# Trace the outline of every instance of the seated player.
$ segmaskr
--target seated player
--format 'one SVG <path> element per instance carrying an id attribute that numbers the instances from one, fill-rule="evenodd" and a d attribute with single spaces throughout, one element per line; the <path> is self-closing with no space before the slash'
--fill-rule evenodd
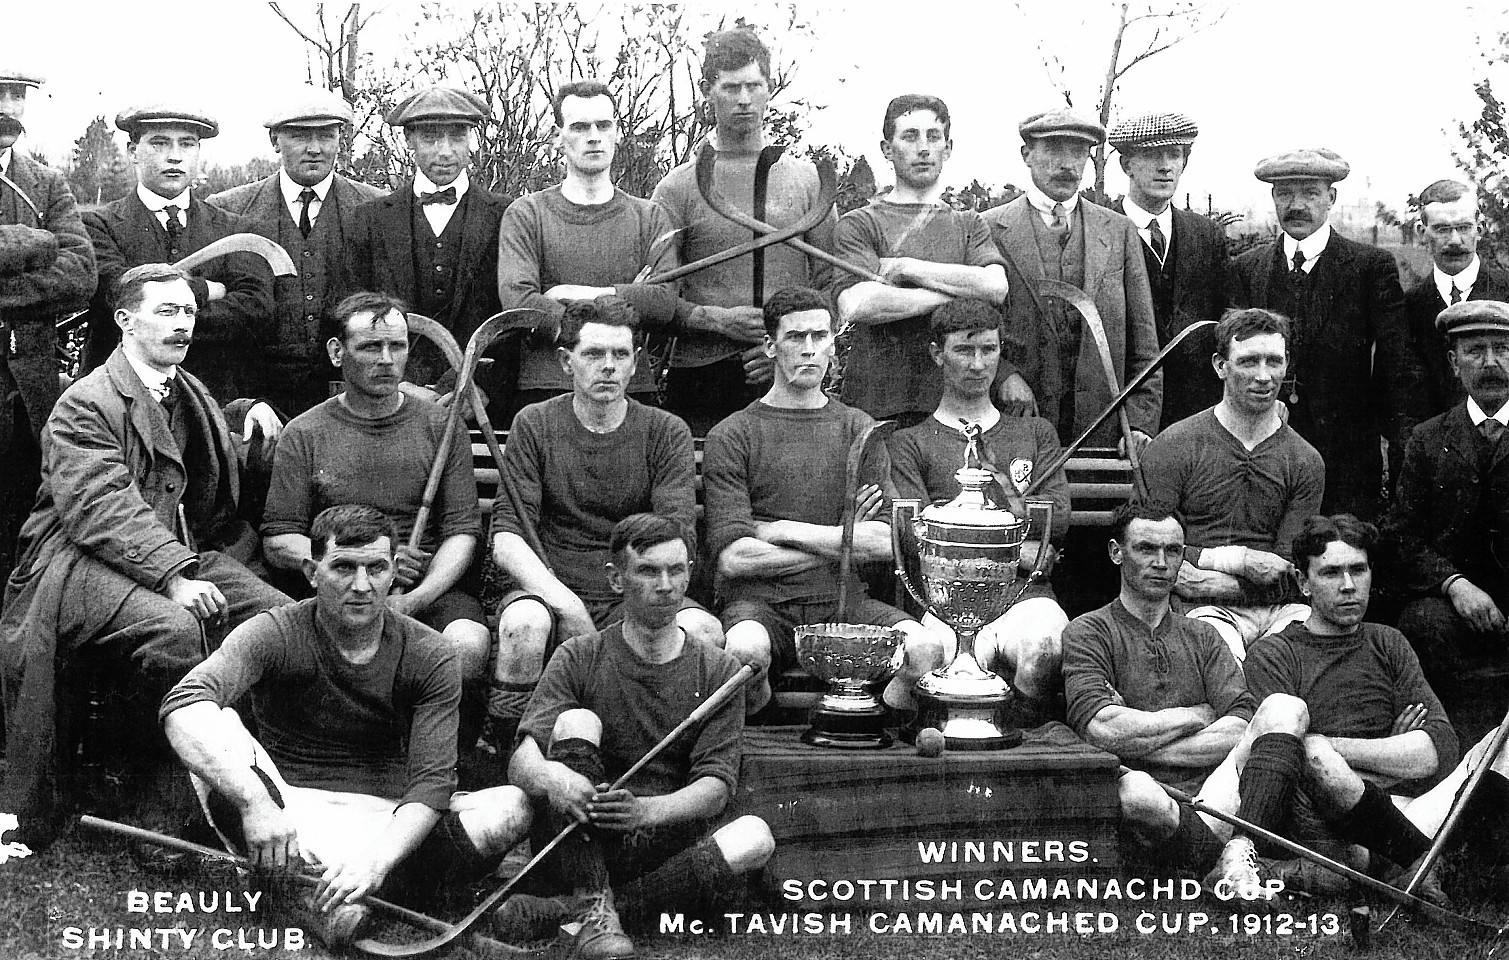
<path id="1" fill-rule="evenodd" d="M 1149 500 L 1184 516 L 1188 541 L 1176 591 L 1181 599 L 1197 604 L 1185 614 L 1212 623 L 1241 662 L 1248 643 L 1306 617 L 1308 610 L 1294 599 L 1290 553 L 1293 539 L 1304 519 L 1318 511 L 1324 493 L 1325 466 L 1316 450 L 1288 425 L 1280 410 L 1279 393 L 1289 359 L 1290 327 L 1286 318 L 1270 311 L 1255 308 L 1228 311 L 1214 330 L 1218 353 L 1212 358 L 1216 374 L 1223 382 L 1223 399 L 1215 406 L 1171 426 L 1149 445 L 1141 463 Z"/>
<path id="2" fill-rule="evenodd" d="M 1158 784 L 1166 783 L 1192 793 L 1209 805 L 1248 818 L 1265 817 L 1261 807 L 1272 804 L 1274 770 L 1287 771 L 1296 758 L 1305 717 L 1304 704 L 1293 696 L 1271 696 L 1259 705 L 1244 685 L 1241 669 L 1218 633 L 1207 623 L 1178 615 L 1169 603 L 1185 547 L 1181 519 L 1165 508 L 1129 503 L 1117 509 L 1111 521 L 1110 558 L 1120 571 L 1119 598 L 1072 621 L 1063 633 L 1065 687 L 1070 725 L 1087 741 L 1117 755 L 1130 770 L 1119 779 L 1121 814 L 1140 843 L 1136 852 L 1157 868 L 1227 877 L 1239 890 L 1256 891 L 1256 875 L 1236 876 L 1226 862 L 1244 853 L 1243 841 L 1232 839 L 1229 825 L 1172 800 Z"/>
<path id="3" fill-rule="evenodd" d="M 343 504 L 320 512 L 310 528 L 311 555 L 303 564 L 316 596 L 257 617 L 236 630 L 219 650 L 185 677 L 163 701 L 160 712 L 167 737 L 189 771 L 209 817 L 226 842 L 262 868 L 299 867 L 310 860 L 324 870 L 303 906 L 324 913 L 312 932 L 334 948 L 354 939 L 367 912 L 359 900 L 368 893 L 436 892 L 484 877 L 528 831 L 529 804 L 518 787 L 502 786 L 465 794 L 454 793 L 460 678 L 453 646 L 421 623 L 391 609 L 388 594 L 397 574 L 396 530 L 390 519 L 373 507 Z M 254 739 L 232 706 L 246 695 L 258 733 Z"/>
<path id="4" fill-rule="evenodd" d="M 991 394 L 1001 357 L 1001 315 L 992 304 L 978 299 L 958 299 L 943 303 L 931 314 L 929 349 L 933 363 L 940 368 L 944 394 L 932 416 L 890 438 L 892 476 L 898 497 L 921 499 L 924 503 L 950 500 L 960 492 L 955 473 L 963 466 L 973 435 L 983 468 L 994 472 L 1000 489 L 994 492 L 997 503 L 1021 516 L 1027 515 L 1021 492 L 1053 463 L 1062 451 L 1051 424 L 1039 418 L 1004 417 L 992 403 Z M 1060 692 L 1061 633 L 1069 620 L 1044 579 L 1028 586 L 1008 612 L 980 632 L 975 653 L 983 667 L 1005 673 L 1018 695 L 1017 708 L 1024 713 L 1024 727 L 1063 713 L 1055 702 Z M 1041 493 L 1054 502 L 1053 537 L 1066 533 L 1070 521 L 1069 483 L 1061 469 L 1044 486 Z M 1022 545 L 1022 576 L 1032 570 L 1044 545 L 1039 538 Z M 952 632 L 930 615 L 922 621 L 952 643 Z"/>
<path id="5" fill-rule="evenodd" d="M 676 518 L 690 534 L 695 524 L 695 461 L 691 434 L 683 420 L 625 396 L 636 367 L 638 323 L 635 309 L 624 299 L 608 296 L 566 304 L 557 352 L 559 365 L 572 378 L 573 392 L 528 406 L 516 416 L 505 452 L 505 470 L 490 524 L 493 559 L 515 586 L 503 599 L 498 626 L 498 655 L 489 702 L 488 739 L 500 750 L 507 750 L 552 644 L 608 626 L 620 617 L 622 598 L 608 587 L 602 575 L 613 525 L 631 514 L 649 511 Z M 716 617 L 684 596 L 676 622 L 698 639 L 721 648 L 724 639 Z M 543 557 L 531 547 L 528 531 L 537 534 Z"/>
<path id="6" fill-rule="evenodd" d="M 568 837 L 540 867 L 550 869 L 553 885 L 570 892 L 550 899 L 516 894 L 494 917 L 498 935 L 513 941 L 538 938 L 572 918 L 583 921 L 573 955 L 592 960 L 632 955 L 633 945 L 619 921 L 646 928 L 661 910 L 704 912 L 726 902 L 743 875 L 764 866 L 775 845 L 765 821 L 751 815 L 730 820 L 727 810 L 738 784 L 743 717 L 737 697 L 676 740 L 617 791 L 607 789 L 739 669 L 736 659 L 679 628 L 675 620 L 689 582 L 690 562 L 682 525 L 669 517 L 638 513 L 619 522 L 612 531 L 607 581 L 622 600 L 622 619 L 603 630 L 571 639 L 551 658 L 520 727 L 509 775 L 534 801 L 536 850 L 574 819 L 588 826 Z"/>
<path id="7" fill-rule="evenodd" d="M 463 679 L 480 682 L 486 672 L 492 639 L 477 595 L 480 585 L 467 577 L 482 529 L 469 445 L 462 434 L 450 446 L 427 526 L 415 548 L 408 544 L 446 425 L 448 412 L 436 403 L 401 391 L 410 349 L 405 304 L 383 293 L 356 293 L 342 300 L 333 313 L 326 349 L 347 389 L 289 422 L 277 449 L 262 529 L 268 564 L 286 571 L 301 571 L 312 555 L 311 523 L 324 508 L 343 503 L 363 503 L 377 508 L 392 520 L 399 535 L 394 583 L 401 592 L 389 599 L 391 610 L 414 617 L 447 637 L 457 649 Z M 475 742 L 477 730 L 471 726 L 468 746 Z"/>
<path id="8" fill-rule="evenodd" d="M 885 693 L 892 707 L 913 708 L 912 688 L 919 677 L 943 663 L 943 643 L 903 612 L 866 596 L 859 578 L 851 572 L 849 595 L 855 598 L 847 612 L 836 609 L 845 489 L 845 465 L 852 440 L 873 420 L 827 395 L 822 388 L 834 351 L 834 314 L 829 298 L 811 288 L 793 287 L 776 292 L 764 306 L 765 350 L 774 361 L 774 384 L 763 397 L 718 424 L 708 436 L 704 459 L 704 481 L 711 555 L 716 559 L 719 588 L 727 603 L 721 614 L 730 654 L 765 671 L 752 683 L 747 706 L 752 714 L 770 700 L 769 668 L 795 664 L 794 628 L 803 624 L 840 621 L 899 627 L 907 633 L 905 663 Z M 853 557 L 855 561 L 890 561 L 890 530 L 884 514 L 891 488 L 889 461 L 882 444 L 860 469 L 863 482 L 856 494 Z"/>

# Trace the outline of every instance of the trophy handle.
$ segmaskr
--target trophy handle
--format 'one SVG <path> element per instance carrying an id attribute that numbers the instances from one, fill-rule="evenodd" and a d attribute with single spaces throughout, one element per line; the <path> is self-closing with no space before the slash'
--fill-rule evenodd
<path id="1" fill-rule="evenodd" d="M 913 584 L 906 570 L 906 558 L 916 553 L 916 539 L 913 526 L 921 504 L 919 499 L 898 498 L 892 501 L 891 530 L 894 569 L 898 578 L 912 598 L 926 611 L 933 612 L 930 604 Z"/>
<path id="2" fill-rule="evenodd" d="M 1048 497 L 1027 497 L 1025 502 L 1028 521 L 1027 534 L 1029 539 L 1037 539 L 1040 545 L 1034 567 L 1030 574 L 1030 579 L 1035 580 L 1047 575 L 1052 550 L 1050 540 L 1052 522 L 1055 510 L 1053 500 Z"/>

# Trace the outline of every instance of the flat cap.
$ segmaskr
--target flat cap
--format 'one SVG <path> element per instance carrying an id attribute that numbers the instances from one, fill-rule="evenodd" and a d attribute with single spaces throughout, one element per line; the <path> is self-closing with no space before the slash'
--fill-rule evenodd
<path id="1" fill-rule="evenodd" d="M 1168 146 L 1187 146 L 1193 143 L 1199 132 L 1197 124 L 1188 116 L 1177 113 L 1152 113 L 1117 121 L 1110 130 L 1107 138 L 1113 147 L 1122 153 L 1135 148 L 1154 148 Z"/>
<path id="2" fill-rule="evenodd" d="M 7 66 L 0 66 L 0 84 L 17 84 L 33 88 L 40 87 L 44 82 L 44 78 L 36 74 L 11 68 Z"/>
<path id="3" fill-rule="evenodd" d="M 218 122 L 206 113 L 180 103 L 157 102 L 145 105 L 131 107 L 117 114 L 115 121 L 116 127 L 134 137 L 142 126 L 152 124 L 174 124 L 194 128 L 201 138 L 217 137 L 219 130 Z"/>
<path id="4" fill-rule="evenodd" d="M 1069 108 L 1059 108 L 1034 114 L 1020 122 L 1018 128 L 1020 135 L 1024 141 L 1053 136 L 1085 140 L 1093 144 L 1106 142 L 1106 130 L 1100 123 Z"/>
<path id="5" fill-rule="evenodd" d="M 270 130 L 284 126 L 321 127 L 351 124 L 354 118 L 351 106 L 343 97 L 331 91 L 310 85 L 303 87 L 295 94 L 279 105 L 278 109 L 262 124 Z"/>
<path id="6" fill-rule="evenodd" d="M 1449 306 L 1438 314 L 1436 322 L 1437 331 L 1446 336 L 1482 332 L 1509 333 L 1509 303 L 1492 300 L 1465 300 Z"/>
<path id="7" fill-rule="evenodd" d="M 393 127 L 427 122 L 478 124 L 491 115 L 487 102 L 474 94 L 452 88 L 435 86 L 415 92 L 392 109 L 386 116 L 386 122 Z"/>
<path id="8" fill-rule="evenodd" d="M 1254 174 L 1257 179 L 1271 183 L 1292 179 L 1320 179 L 1334 183 L 1345 179 L 1350 174 L 1350 165 L 1334 151 L 1324 148 L 1295 150 L 1275 155 L 1262 160 L 1255 167 Z"/>

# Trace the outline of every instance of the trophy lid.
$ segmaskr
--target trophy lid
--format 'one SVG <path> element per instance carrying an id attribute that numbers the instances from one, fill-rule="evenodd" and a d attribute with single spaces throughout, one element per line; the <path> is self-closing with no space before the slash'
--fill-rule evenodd
<path id="1" fill-rule="evenodd" d="M 922 520 L 954 525 L 996 528 L 1014 526 L 1020 522 L 1011 511 L 1002 508 L 992 500 L 986 491 L 987 486 L 995 477 L 990 471 L 972 467 L 965 467 L 956 472 L 955 478 L 961 487 L 961 492 L 952 500 L 945 504 L 932 504 L 921 512 Z"/>

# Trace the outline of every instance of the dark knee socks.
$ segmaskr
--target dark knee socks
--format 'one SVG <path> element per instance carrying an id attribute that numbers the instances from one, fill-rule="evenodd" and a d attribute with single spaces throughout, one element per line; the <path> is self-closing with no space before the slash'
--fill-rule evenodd
<path id="1" fill-rule="evenodd" d="M 546 888 L 563 891 L 580 890 L 593 891 L 607 889 L 609 885 L 608 872 L 600 843 L 588 830 L 577 829 L 560 844 L 553 855 L 540 864 Z M 562 763 L 595 785 L 604 782 L 606 776 L 599 746 L 585 739 L 570 738 L 557 741 L 550 746 L 548 759 Z M 533 850 L 541 849 L 571 822 L 547 804 L 542 807 L 532 830 L 531 839 Z"/>
<path id="2" fill-rule="evenodd" d="M 1393 803 L 1388 794 L 1375 784 L 1366 781 L 1362 797 L 1353 808 L 1333 822 L 1343 837 L 1402 866 L 1411 864 L 1429 849 L 1431 842 Z"/>
<path id="3" fill-rule="evenodd" d="M 1188 870 L 1200 873 L 1207 872 L 1215 866 L 1224 846 L 1206 823 L 1192 807 L 1186 804 L 1179 804 L 1179 821 L 1173 834 L 1155 846 L 1155 859 L 1176 870 Z"/>
<path id="4" fill-rule="evenodd" d="M 670 859 L 659 868 L 617 889 L 615 899 L 620 916 L 626 925 L 644 927 L 652 923 L 654 917 L 661 909 L 672 908 L 696 913 L 707 912 L 728 902 L 743 893 L 743 878 L 731 868 L 713 837 L 707 837 Z"/>
<path id="5" fill-rule="evenodd" d="M 1255 739 L 1241 774 L 1239 816 L 1253 825 L 1272 831 L 1280 825 L 1289 810 L 1303 762 L 1303 744 L 1297 736 L 1285 733 L 1269 733 Z"/>

